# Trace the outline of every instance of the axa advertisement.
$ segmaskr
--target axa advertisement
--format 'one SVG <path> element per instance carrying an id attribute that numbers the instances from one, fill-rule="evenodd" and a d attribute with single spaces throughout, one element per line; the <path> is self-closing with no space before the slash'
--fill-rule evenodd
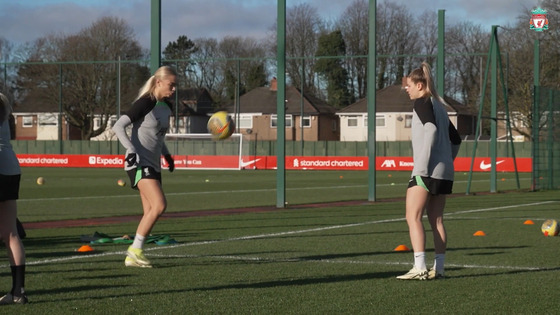
<path id="1" fill-rule="evenodd" d="M 176 169 L 277 169 L 277 156 L 242 156 L 240 161 L 240 156 L 183 155 L 174 155 Z M 69 155 L 47 154 L 19 154 L 18 159 L 21 167 L 64 167 L 115 168 L 124 168 L 124 155 Z M 367 170 L 369 166 L 369 157 L 331 156 L 286 156 L 285 161 L 285 168 L 291 170 Z M 413 169 L 413 162 L 412 157 L 376 157 L 375 170 L 385 171 L 408 171 Z M 497 171 L 504 172 L 514 172 L 516 168 L 520 172 L 532 172 L 532 158 L 525 158 L 497 157 L 494 162 Z M 489 172 L 492 168 L 492 160 L 488 157 L 477 157 L 473 159 L 465 157 L 457 157 L 454 163 L 456 171 L 469 171 L 472 165 L 473 171 L 482 172 Z M 165 160 L 162 157 L 162 167 L 167 167 Z"/>

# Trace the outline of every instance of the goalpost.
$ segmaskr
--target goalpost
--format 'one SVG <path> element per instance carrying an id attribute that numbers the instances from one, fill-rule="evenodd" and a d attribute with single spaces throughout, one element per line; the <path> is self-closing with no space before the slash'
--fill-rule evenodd
<path id="1" fill-rule="evenodd" d="M 226 170 L 241 170 L 247 167 L 243 161 L 243 157 L 244 151 L 248 151 L 248 148 L 244 150 L 243 136 L 239 133 L 232 134 L 228 139 L 220 140 L 216 140 L 214 136 L 210 134 L 167 134 L 165 141 L 169 150 L 174 157 L 176 169 L 199 170 L 217 169 Z"/>

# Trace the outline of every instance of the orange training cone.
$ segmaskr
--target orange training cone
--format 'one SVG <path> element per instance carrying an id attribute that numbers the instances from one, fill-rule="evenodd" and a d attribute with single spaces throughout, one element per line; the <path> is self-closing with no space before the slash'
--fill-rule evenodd
<path id="1" fill-rule="evenodd" d="M 81 246 L 78 250 L 78 252 L 90 252 L 94 250 L 91 246 L 88 245 L 85 245 Z"/>
<path id="2" fill-rule="evenodd" d="M 531 220 L 527 220 L 523 223 L 526 225 L 532 225 L 535 223 Z"/>
<path id="3" fill-rule="evenodd" d="M 485 232 L 482 231 L 480 230 L 476 232 L 472 235 L 477 236 L 486 236 Z"/>
<path id="4" fill-rule="evenodd" d="M 395 251 L 410 251 L 410 250 L 407 246 L 400 244 L 402 245 L 397 246 L 394 250 Z"/>

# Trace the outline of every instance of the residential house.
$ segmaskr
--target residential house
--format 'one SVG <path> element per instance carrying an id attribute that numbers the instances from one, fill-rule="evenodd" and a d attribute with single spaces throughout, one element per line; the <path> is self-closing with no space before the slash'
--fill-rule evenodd
<path id="1" fill-rule="evenodd" d="M 13 115 L 15 119 L 15 140 L 59 140 L 59 117 L 60 110 L 57 104 L 42 104 L 26 103 L 15 106 Z M 178 117 L 178 129 L 177 127 L 174 114 L 170 119 L 170 132 L 179 133 L 207 133 L 206 124 L 208 120 L 210 111 L 212 112 L 213 101 L 210 95 L 206 89 L 188 89 L 178 91 L 179 106 L 173 110 Z M 80 130 L 69 124 L 62 113 L 62 140 L 80 140 Z M 117 139 L 111 128 L 117 120 L 117 115 L 112 115 L 109 119 L 107 130 L 101 134 L 91 139 L 101 141 Z M 101 125 L 101 118 L 99 114 L 93 119 L 94 129 L 98 129 Z M 122 108 L 121 114 L 125 112 L 130 107 L 130 103 Z"/>
<path id="2" fill-rule="evenodd" d="M 413 104 L 408 95 L 400 85 L 392 85 L 380 90 L 376 91 L 376 141 L 406 141 L 411 139 L 411 128 Z M 336 112 L 340 119 L 340 141 L 367 141 L 368 127 L 367 99 L 362 99 Z M 467 135 L 474 134 L 476 118 L 465 106 L 454 100 L 448 97 L 445 97 L 446 102 L 451 106 L 446 106 L 450 120 L 457 128 L 461 135 Z"/>
<path id="3" fill-rule="evenodd" d="M 204 88 L 192 88 L 177 91 L 178 106 L 176 106 L 176 113 L 178 117 L 178 126 L 175 121 L 175 117 L 172 117 L 170 123 L 171 128 L 170 132 L 177 133 L 208 133 L 207 128 L 207 123 L 210 115 L 214 110 L 214 102 L 208 90 Z"/>
<path id="4" fill-rule="evenodd" d="M 15 135 L 12 135 L 15 140 L 57 140 L 59 137 L 59 124 L 60 110 L 57 104 L 37 103 L 26 103 L 24 104 L 16 104 L 13 114 L 15 121 Z M 79 132 L 72 130 L 70 125 L 66 121 L 66 119 L 62 119 L 62 139 L 71 139 L 76 136 L 79 137 Z"/>
<path id="5" fill-rule="evenodd" d="M 300 141 L 339 140 L 339 126 L 335 108 L 311 94 L 303 93 L 295 87 L 287 86 L 285 92 L 285 139 L 289 141 Z M 236 132 L 241 133 L 252 140 L 276 140 L 278 120 L 277 113 L 277 81 L 273 77 L 269 87 L 262 87 L 256 88 L 239 97 L 239 105 L 231 104 L 225 108 L 233 117 L 237 127 Z"/>
<path id="6" fill-rule="evenodd" d="M 529 136 L 526 136 L 531 134 L 531 130 L 529 129 L 526 116 L 522 113 L 518 111 L 510 111 L 509 117 L 511 130 L 511 134 L 508 130 L 507 121 L 508 117 L 505 112 L 499 111 L 497 114 L 498 117 L 497 122 L 497 141 L 513 141 L 518 142 L 529 141 L 531 140 Z M 516 130 L 524 131 L 522 133 Z"/>

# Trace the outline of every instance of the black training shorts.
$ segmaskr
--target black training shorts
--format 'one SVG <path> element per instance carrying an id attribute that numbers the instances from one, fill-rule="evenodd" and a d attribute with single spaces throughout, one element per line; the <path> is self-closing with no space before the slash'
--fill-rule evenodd
<path id="1" fill-rule="evenodd" d="M 21 175 L 0 175 L 0 201 L 16 200 L 19 199 L 19 192 Z"/>
<path id="2" fill-rule="evenodd" d="M 158 180 L 161 184 L 162 180 L 161 177 L 161 173 L 156 171 L 153 167 L 147 166 L 140 166 L 135 169 L 128 170 L 127 173 L 129 177 L 131 184 L 131 188 L 136 189 L 137 189 L 137 186 L 138 182 L 142 179 L 153 179 Z"/>
<path id="3" fill-rule="evenodd" d="M 448 180 L 436 179 L 430 177 L 418 176 L 413 176 L 409 181 L 408 188 L 416 186 L 420 186 L 433 195 L 448 194 L 452 194 L 453 181 Z"/>

